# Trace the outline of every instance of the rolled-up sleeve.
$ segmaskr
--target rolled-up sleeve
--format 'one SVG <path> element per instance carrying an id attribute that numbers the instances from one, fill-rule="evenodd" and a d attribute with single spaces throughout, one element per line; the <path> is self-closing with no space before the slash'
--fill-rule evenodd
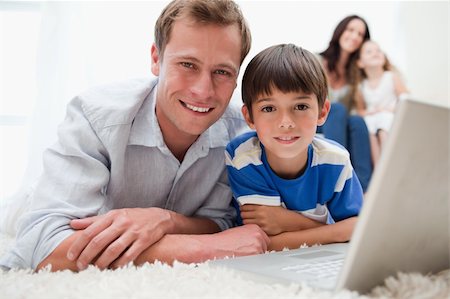
<path id="1" fill-rule="evenodd" d="M 4 268 L 34 268 L 54 250 L 62 241 L 73 233 L 69 223 L 71 219 L 84 217 L 97 214 L 104 204 L 105 200 L 104 191 L 110 178 L 108 153 L 97 135 L 83 109 L 83 103 L 79 98 L 75 98 L 68 106 L 66 118 L 58 129 L 58 142 L 44 153 L 44 170 L 32 196 L 30 210 L 19 219 L 19 227 L 14 248 L 0 260 L 0 265 Z"/>

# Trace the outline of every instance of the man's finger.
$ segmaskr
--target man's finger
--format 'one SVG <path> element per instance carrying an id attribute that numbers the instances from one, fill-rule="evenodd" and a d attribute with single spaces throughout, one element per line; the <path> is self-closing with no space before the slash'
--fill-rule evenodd
<path id="1" fill-rule="evenodd" d="M 104 218 L 100 218 L 100 220 L 87 227 L 72 244 L 67 253 L 67 258 L 72 261 L 76 260 L 80 255 L 81 253 L 93 238 L 110 226 L 112 222 L 112 220 L 105 217 Z"/>
<path id="2" fill-rule="evenodd" d="M 94 259 L 98 256 L 114 241 L 122 235 L 122 231 L 115 228 L 112 225 L 100 232 L 91 240 L 82 251 L 77 260 L 77 267 L 81 270 L 85 269 L 89 264 L 93 262 Z"/>
<path id="3" fill-rule="evenodd" d="M 125 266 L 129 263 L 135 260 L 148 246 L 146 248 L 143 243 L 138 240 L 136 240 L 130 247 L 126 252 L 124 252 L 120 258 L 113 262 L 112 267 L 113 268 L 119 268 Z"/>
<path id="4" fill-rule="evenodd" d="M 74 219 L 70 221 L 70 226 L 74 229 L 79 230 L 87 228 L 89 226 L 103 216 L 90 216 L 92 217 L 88 217 L 80 219 Z"/>
<path id="5" fill-rule="evenodd" d="M 137 239 L 135 235 L 129 233 L 125 233 L 117 239 L 110 244 L 104 251 L 98 259 L 96 260 L 95 265 L 101 269 L 104 269 L 108 267 L 120 256 L 128 256 L 130 251 L 136 242 L 133 242 Z M 131 247 L 128 249 L 126 248 Z M 133 259 L 134 260 L 135 256 Z"/>

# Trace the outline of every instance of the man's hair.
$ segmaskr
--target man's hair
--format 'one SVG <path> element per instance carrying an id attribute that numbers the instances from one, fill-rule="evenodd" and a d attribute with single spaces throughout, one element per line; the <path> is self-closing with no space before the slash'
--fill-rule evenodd
<path id="1" fill-rule="evenodd" d="M 248 26 L 238 5 L 233 0 L 174 0 L 168 4 L 159 17 L 155 25 L 155 43 L 161 57 L 170 38 L 174 22 L 178 19 L 186 17 L 191 19 L 200 24 L 213 24 L 223 26 L 237 24 L 242 36 L 241 49 L 241 64 L 250 50 L 251 44 L 251 34 Z"/>
<path id="2" fill-rule="evenodd" d="M 319 108 L 322 108 L 327 97 L 328 88 L 326 75 L 320 63 L 314 54 L 293 44 L 280 44 L 268 48 L 262 51 L 253 58 L 248 65 L 243 76 L 242 87 L 242 99 L 249 111 L 250 117 L 253 118 L 252 109 L 252 104 L 260 95 L 270 95 L 274 88 L 284 93 L 301 91 L 307 94 L 315 94 L 318 100 Z"/>

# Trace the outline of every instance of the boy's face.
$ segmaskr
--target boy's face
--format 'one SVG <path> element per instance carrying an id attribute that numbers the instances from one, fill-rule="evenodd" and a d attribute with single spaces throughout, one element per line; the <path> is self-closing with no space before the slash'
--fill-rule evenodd
<path id="1" fill-rule="evenodd" d="M 221 26 L 196 23 L 187 18 L 183 18 L 174 22 L 170 38 L 161 57 L 155 46 L 152 47 L 152 73 L 159 77 L 156 110 L 160 127 L 165 137 L 172 136 L 194 140 L 221 117 L 228 105 L 235 87 L 240 66 L 241 50 L 241 35 L 237 25 Z"/>
<path id="2" fill-rule="evenodd" d="M 299 92 L 284 93 L 274 88 L 272 94 L 267 96 L 265 95 L 260 96 L 253 102 L 252 107 L 253 120 L 251 120 L 246 105 L 241 109 L 247 122 L 251 128 L 256 130 L 258 137 L 265 148 L 268 161 L 271 167 L 278 175 L 286 177 L 296 177 L 306 164 L 308 147 L 316 133 L 317 126 L 324 123 L 328 114 L 330 105 L 327 99 L 323 108 L 319 109 L 318 101 L 316 95 Z"/>

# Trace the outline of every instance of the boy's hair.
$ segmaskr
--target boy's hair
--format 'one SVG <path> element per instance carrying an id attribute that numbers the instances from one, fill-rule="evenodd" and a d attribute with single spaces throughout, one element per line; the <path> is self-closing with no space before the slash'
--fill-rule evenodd
<path id="1" fill-rule="evenodd" d="M 174 22 L 178 19 L 186 17 L 190 18 L 200 24 L 214 24 L 222 26 L 237 24 L 241 32 L 242 39 L 241 46 L 241 64 L 251 48 L 251 34 L 248 26 L 238 5 L 233 0 L 174 0 L 168 4 L 156 21 L 154 34 L 155 36 L 155 43 L 161 57 L 170 38 L 171 32 Z"/>
<path id="2" fill-rule="evenodd" d="M 252 104 L 260 95 L 270 95 L 274 88 L 286 93 L 301 91 L 308 94 L 315 94 L 318 100 L 319 108 L 322 108 L 327 97 L 328 90 L 327 79 L 324 71 L 320 63 L 314 54 L 293 44 L 280 44 L 268 48 L 262 51 L 253 58 L 248 65 L 243 76 L 242 87 L 242 95 L 243 101 L 249 111 L 250 118 L 253 118 L 252 111 Z"/>

